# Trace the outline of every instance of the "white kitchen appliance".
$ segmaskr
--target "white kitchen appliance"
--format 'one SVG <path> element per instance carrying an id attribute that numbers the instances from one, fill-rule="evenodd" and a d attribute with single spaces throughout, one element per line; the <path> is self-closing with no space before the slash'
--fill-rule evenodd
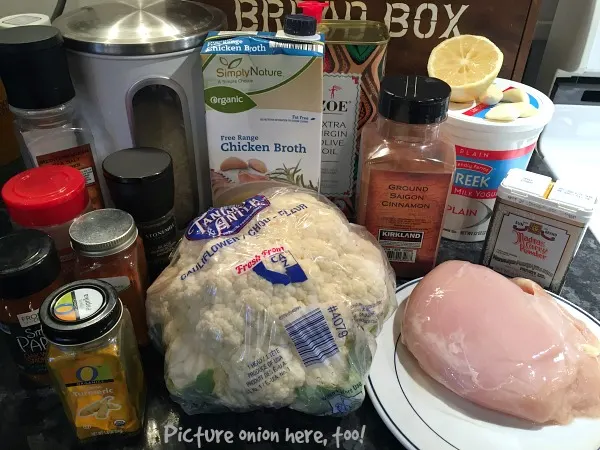
<path id="1" fill-rule="evenodd" d="M 600 74 L 600 0 L 559 0 L 549 38 L 540 68 L 536 87 L 543 92 L 552 93 L 552 98 L 556 106 L 554 117 L 547 126 L 539 142 L 539 151 L 552 171 L 555 178 L 576 182 L 584 187 L 593 189 L 600 196 L 600 185 L 597 181 L 600 170 L 600 85 L 598 78 Z M 597 210 L 590 224 L 590 230 L 600 240 L 600 214 Z"/>
<path id="2" fill-rule="evenodd" d="M 60 17 L 52 24 L 63 33 L 65 46 L 69 51 L 69 64 L 77 95 L 84 113 L 94 132 L 98 152 L 103 157 L 117 150 L 134 146 L 156 147 L 168 151 L 172 156 L 175 175 L 175 213 L 179 227 L 185 227 L 197 214 L 210 206 L 210 179 L 206 141 L 203 93 L 202 66 L 199 49 L 209 31 L 220 30 L 226 26 L 226 16 L 221 10 L 195 2 L 183 0 L 123 0 L 112 4 L 105 2 L 75 10 Z"/>

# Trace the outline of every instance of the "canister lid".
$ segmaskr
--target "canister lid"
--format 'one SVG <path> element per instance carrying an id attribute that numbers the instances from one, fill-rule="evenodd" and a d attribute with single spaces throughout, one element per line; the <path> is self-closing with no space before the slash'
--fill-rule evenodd
<path id="1" fill-rule="evenodd" d="M 63 40 L 58 30 L 54 27 L 42 25 L 32 25 L 0 29 L 0 76 L 5 87 L 9 104 L 14 108 L 36 110 L 52 108 L 65 103 L 74 98 L 75 94 L 69 71 L 65 50 L 62 45 Z"/>
<path id="2" fill-rule="evenodd" d="M 0 238 L 0 298 L 7 299 L 16 299 L 28 296 L 45 289 L 57 279 L 61 268 L 60 260 L 53 241 L 48 235 L 40 231 L 32 229 L 24 229 Z"/>
<path id="3" fill-rule="evenodd" d="M 138 231 L 135 225 L 133 217 L 128 213 L 124 211 L 116 209 L 102 209 L 89 212 L 81 216 L 74 221 L 69 230 L 71 244 L 74 250 L 86 256 L 95 257 L 99 257 L 110 256 L 126 249 L 134 243 L 138 235 Z"/>
<path id="4" fill-rule="evenodd" d="M 10 28 L 20 26 L 37 25 L 50 26 L 51 24 L 50 18 L 46 15 L 38 13 L 23 13 L 21 14 L 17 14 L 4 17 L 0 19 L 0 28 Z"/>
<path id="5" fill-rule="evenodd" d="M 381 83 L 381 90 L 378 110 L 382 116 L 393 121 L 409 124 L 431 124 L 443 122 L 447 116 L 451 89 L 448 84 L 441 80 L 434 78 L 422 76 L 386 76 Z"/>
<path id="6" fill-rule="evenodd" d="M 88 53 L 120 56 L 147 55 L 171 53 L 201 46 L 209 31 L 218 31 L 226 26 L 226 14 L 219 9 L 198 2 L 175 0 L 126 0 L 121 2 L 109 3 L 103 2 L 99 4 L 83 7 L 63 15 L 56 19 L 53 25 L 60 29 L 65 39 L 65 46 L 69 49 Z"/>
<path id="7" fill-rule="evenodd" d="M 83 212 L 88 205 L 89 199 L 85 179 L 79 170 L 68 166 L 62 166 L 48 165 L 27 170 L 11 178 L 4 186 L 1 191 L 3 200 L 6 205 L 12 220 L 19 225 L 26 227 L 43 227 L 61 224 L 72 220 Z"/>
<path id="8" fill-rule="evenodd" d="M 87 343 L 101 337 L 108 332 L 119 322 L 123 310 L 123 306 L 114 287 L 105 281 L 97 280 L 82 280 L 65 285 L 55 291 L 45 299 L 39 311 L 42 330 L 48 340 L 59 345 L 75 345 Z"/>
<path id="9" fill-rule="evenodd" d="M 103 171 L 113 201 L 116 207 L 124 210 L 131 214 L 137 222 L 147 222 L 161 218 L 174 208 L 174 178 L 172 160 L 171 156 L 166 151 L 154 148 L 144 148 L 140 147 L 121 150 L 106 157 L 103 163 Z"/>

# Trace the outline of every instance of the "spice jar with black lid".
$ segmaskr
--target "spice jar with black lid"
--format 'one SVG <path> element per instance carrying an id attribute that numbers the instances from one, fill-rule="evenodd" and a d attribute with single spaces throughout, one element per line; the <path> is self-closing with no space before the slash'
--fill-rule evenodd
<path id="1" fill-rule="evenodd" d="M 62 401 L 66 413 L 79 439 L 83 441 L 104 436 L 136 434 L 142 430 L 145 406 L 146 388 L 140 356 L 129 312 L 118 297 L 118 293 L 112 285 L 100 280 L 82 280 L 64 286 L 51 293 L 42 304 L 39 314 L 42 330 L 48 341 L 47 362 L 53 384 Z"/>
<path id="2" fill-rule="evenodd" d="M 18 368 L 21 379 L 26 386 L 44 385 L 49 383 L 45 359 L 47 342 L 41 331 L 38 311 L 47 295 L 63 284 L 60 259 L 54 243 L 50 237 L 41 231 L 32 229 L 24 229 L 0 238 L 0 330 L 6 338 L 14 360 Z"/>
<path id="3" fill-rule="evenodd" d="M 168 266 L 171 253 L 175 249 L 178 240 L 176 219 L 174 213 L 174 179 L 172 159 L 168 152 L 154 148 L 140 147 L 121 150 L 110 155 L 103 161 L 103 171 L 113 201 L 116 207 L 125 211 L 133 216 L 143 241 L 151 282 Z"/>

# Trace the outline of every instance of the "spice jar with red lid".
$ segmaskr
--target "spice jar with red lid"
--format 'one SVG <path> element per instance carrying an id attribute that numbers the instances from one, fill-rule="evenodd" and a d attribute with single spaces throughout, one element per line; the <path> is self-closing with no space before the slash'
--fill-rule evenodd
<path id="1" fill-rule="evenodd" d="M 68 166 L 49 165 L 27 170 L 11 178 L 2 189 L 2 197 L 12 221 L 17 228 L 38 229 L 48 234 L 54 241 L 60 257 L 63 276 L 66 281 L 73 280 L 73 268 L 74 252 L 70 245 L 69 228 L 75 219 L 92 209 L 86 186 L 86 180 L 80 171 Z"/>

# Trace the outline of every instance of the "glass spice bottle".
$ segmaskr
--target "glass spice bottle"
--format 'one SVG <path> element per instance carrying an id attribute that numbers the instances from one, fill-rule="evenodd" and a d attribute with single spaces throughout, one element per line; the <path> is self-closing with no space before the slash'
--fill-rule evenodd
<path id="1" fill-rule="evenodd" d="M 47 295 L 62 285 L 63 281 L 59 256 L 52 239 L 46 234 L 38 230 L 24 229 L 0 238 L 0 330 L 6 339 L 19 372 L 21 380 L 26 387 L 49 384 L 49 380 L 45 360 L 47 341 L 41 330 L 38 311 Z"/>
<path id="2" fill-rule="evenodd" d="M 66 285 L 51 293 L 42 304 L 39 314 L 42 330 L 48 341 L 47 363 L 51 380 L 62 401 L 66 413 L 80 440 L 85 441 L 112 435 L 124 436 L 138 434 L 143 428 L 146 393 L 146 388 L 140 356 L 129 312 L 123 305 L 114 287 L 100 280 L 83 280 Z"/>
<path id="3" fill-rule="evenodd" d="M 108 156 L 103 163 L 104 175 L 115 207 L 130 213 L 133 217 L 143 241 L 147 260 L 150 280 L 152 283 L 169 264 L 171 254 L 177 245 L 178 237 L 174 206 L 175 188 L 172 157 L 167 152 L 159 149 L 138 147 L 118 151 Z"/>
<path id="4" fill-rule="evenodd" d="M 100 166 L 101 159 L 97 152 L 90 127 L 80 113 L 76 103 L 74 87 L 71 79 L 62 37 L 56 28 L 43 25 L 4 28 L 0 34 L 0 75 L 4 85 L 16 128 L 24 162 L 29 167 L 49 165 L 67 165 L 79 169 L 86 179 L 86 184 L 92 205 L 96 210 L 104 207 L 103 193 L 106 189 Z"/>
<path id="5" fill-rule="evenodd" d="M 75 259 L 74 275 L 76 280 L 91 279 L 99 279 L 107 282 L 115 288 L 124 304 L 130 311 L 138 344 L 144 347 L 148 342 L 148 333 L 145 308 L 146 292 L 148 286 L 146 258 L 142 241 L 132 216 L 126 212 L 116 209 L 103 209 L 90 212 L 75 220 L 69 230 L 71 244 L 76 254 Z"/>
<path id="6" fill-rule="evenodd" d="M 38 229 L 46 233 L 52 238 L 59 253 L 65 282 L 73 281 L 73 267 L 74 253 L 70 243 L 69 232 L 69 227 L 77 217 L 92 210 L 84 176 L 78 170 L 68 166 L 60 166 L 51 165 L 27 170 L 11 178 L 2 189 L 1 194 L 15 228 L 27 228 Z"/>
<path id="7" fill-rule="evenodd" d="M 446 204 L 455 171 L 456 159 L 454 148 L 440 139 L 440 126 L 447 118 L 451 87 L 439 79 L 419 76 L 388 76 L 382 81 L 377 122 L 366 125 L 362 133 L 360 187 L 358 209 L 358 223 L 365 226 L 375 237 L 383 247 L 397 275 L 402 278 L 415 278 L 425 275 L 435 266 L 439 247 Z"/>

